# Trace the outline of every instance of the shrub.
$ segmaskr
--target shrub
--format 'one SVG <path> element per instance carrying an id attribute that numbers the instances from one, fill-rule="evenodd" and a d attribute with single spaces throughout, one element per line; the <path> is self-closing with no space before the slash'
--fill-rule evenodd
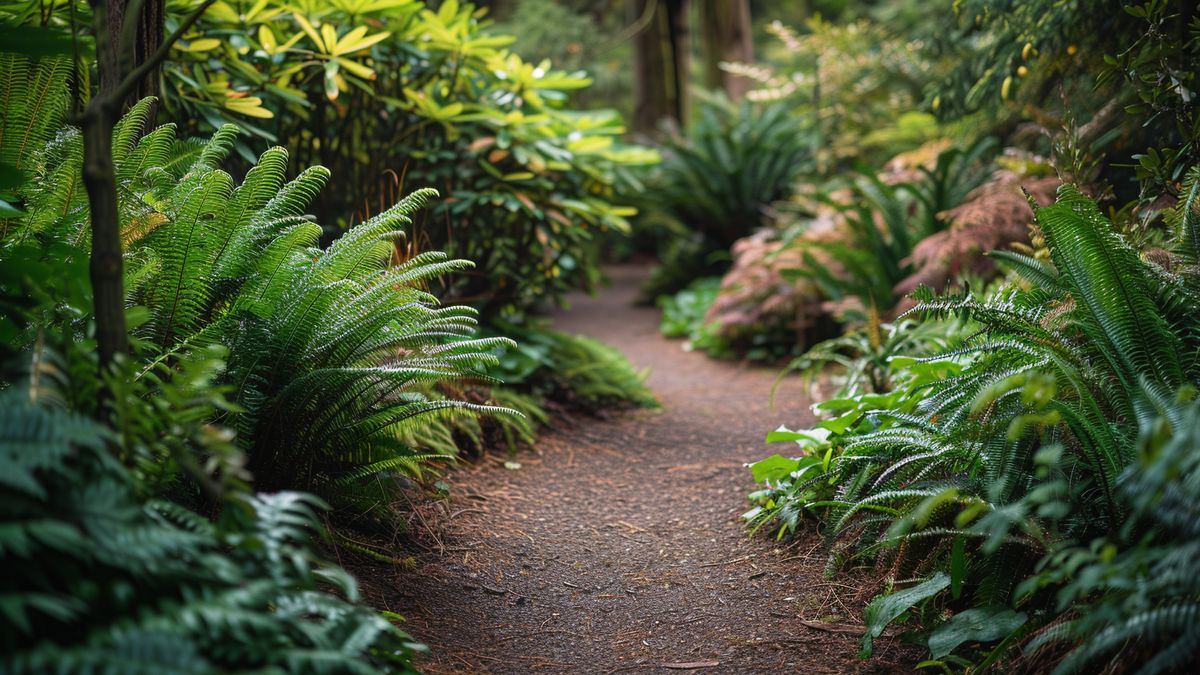
<path id="1" fill-rule="evenodd" d="M 849 196 L 820 195 L 820 199 L 840 212 L 840 228 L 845 236 L 841 240 L 812 242 L 796 239 L 805 263 L 789 272 L 790 278 L 807 280 L 819 287 L 827 298 L 842 304 L 847 318 L 861 321 L 869 310 L 888 315 L 900 298 L 895 289 L 912 273 L 912 255 L 918 242 L 945 230 L 949 226 L 943 212 L 959 205 L 985 180 L 996 141 L 986 137 L 964 148 L 951 148 L 939 153 L 932 167 L 918 167 L 915 180 L 890 184 L 875 176 L 860 173 L 851 184 Z M 851 306 L 846 300 L 856 301 L 857 307 Z"/>
<path id="2" fill-rule="evenodd" d="M 819 173 L 827 173 L 860 162 L 874 163 L 932 139 L 940 133 L 935 120 L 926 113 L 912 112 L 897 116 L 897 111 L 917 109 L 924 98 L 924 87 L 937 75 L 937 55 L 928 50 L 914 50 L 910 41 L 897 33 L 895 22 L 891 17 L 874 20 L 862 19 L 838 25 L 815 15 L 806 20 L 803 32 L 774 21 L 765 28 L 777 41 L 767 43 L 768 63 L 728 64 L 724 67 L 756 83 L 746 97 L 758 102 L 782 102 L 809 119 L 809 135 Z"/>
<path id="3" fill-rule="evenodd" d="M 700 233 L 712 248 L 725 249 L 766 222 L 767 208 L 788 195 L 793 181 L 808 165 L 811 155 L 804 125 L 785 104 L 755 106 L 745 101 L 738 106 L 719 98 L 713 98 L 699 110 L 685 137 L 674 140 L 670 145 L 659 176 L 650 187 L 654 202 L 689 230 Z"/>
<path id="4" fill-rule="evenodd" d="M 525 326 L 501 325 L 499 329 L 518 340 L 519 346 L 502 356 L 498 367 L 492 371 L 494 376 L 513 386 L 520 392 L 542 397 L 546 406 L 580 407 L 589 412 L 613 406 L 658 407 L 658 402 L 644 383 L 649 370 L 638 370 L 617 349 L 584 335 L 572 335 L 548 329 L 542 325 Z"/>
<path id="5" fill-rule="evenodd" d="M 627 194 L 641 187 L 632 169 L 658 161 L 656 152 L 619 142 L 625 127 L 613 110 L 577 111 L 566 106 L 570 93 L 591 85 L 585 73 L 554 70 L 549 62 L 527 63 L 506 48 L 516 38 L 488 33 L 483 11 L 471 3 L 404 0 L 377 2 L 293 3 L 269 0 L 249 5 L 217 1 L 173 49 L 161 72 L 162 117 L 179 124 L 183 136 L 207 135 L 232 122 L 245 131 L 232 146 L 245 166 L 273 144 L 285 146 L 302 166 L 325 165 L 345 187 L 316 194 L 310 207 L 326 229 L 326 241 L 343 228 L 382 212 L 404 194 L 433 187 L 446 197 L 414 220 L 398 254 L 405 258 L 431 249 L 475 261 L 479 267 L 431 279 L 431 289 L 448 301 L 476 305 L 487 321 L 503 313 L 518 314 L 542 302 L 556 302 L 569 290 L 590 288 L 600 276 L 595 260 L 598 235 L 629 230 Z M 86 5 L 74 24 L 66 10 L 29 11 L 19 5 L 0 9 L 0 19 L 15 23 L 44 23 L 69 36 L 73 25 L 88 25 Z M 166 8 L 168 23 L 178 21 L 183 8 L 171 2 Z"/>
<path id="6" fill-rule="evenodd" d="M 737 105 L 715 95 L 703 104 L 685 135 L 673 138 L 666 147 L 662 167 L 650 178 L 641 229 L 658 229 L 660 263 L 642 293 L 647 300 L 678 292 L 696 278 L 723 273 L 728 266 L 727 250 L 739 239 L 769 223 L 772 204 L 789 196 L 793 180 L 809 166 L 811 155 L 805 124 L 785 104 L 755 105 L 745 101 Z"/>
<path id="7" fill-rule="evenodd" d="M 431 280 L 439 295 L 451 301 L 474 304 L 488 321 L 504 312 L 519 312 L 578 288 L 588 289 L 599 279 L 594 238 L 605 231 L 627 231 L 631 209 L 623 205 L 625 186 L 639 186 L 629 168 L 656 161 L 655 153 L 619 143 L 625 127 L 612 110 L 576 111 L 566 107 L 570 92 L 590 86 L 587 75 L 552 69 L 550 62 L 528 63 L 505 48 L 516 38 L 489 33 L 481 11 L 470 3 L 442 2 L 435 9 L 420 0 L 380 3 L 314 3 L 299 5 L 273 0 L 244 10 L 222 3 L 210 10 L 164 70 L 164 104 L 171 117 L 204 132 L 231 120 L 255 135 L 238 149 L 250 161 L 263 141 L 286 145 L 303 163 L 326 165 L 348 189 L 326 192 L 313 205 L 322 222 L 332 226 L 352 218 L 364 220 L 386 208 L 400 194 L 432 186 L 446 197 L 413 223 L 403 249 L 407 255 L 433 249 L 476 261 L 476 271 L 463 270 Z"/>
<path id="8" fill-rule="evenodd" d="M 14 673 L 67 672 L 210 672 L 214 670 L 280 669 L 315 672 L 409 672 L 415 644 L 385 618 L 357 605 L 354 578 L 314 556 L 308 541 L 319 528 L 317 499 L 298 493 L 232 496 L 215 524 L 171 502 L 140 499 L 137 481 L 104 447 L 112 438 L 106 429 L 72 412 L 42 405 L 25 387 L 10 387 L 0 398 L 0 451 L 6 474 L 0 497 L 4 506 L 0 556 L 6 570 L 2 669 Z"/>
<path id="9" fill-rule="evenodd" d="M 1124 527 L 1104 538 L 1056 550 L 1050 566 L 1024 583 L 1025 588 L 1057 588 L 1055 610 L 1069 610 L 1062 618 L 1037 634 L 1023 649 L 1025 659 L 1034 659 L 1065 641 L 1073 648 L 1055 669 L 1057 674 L 1087 672 L 1108 661 L 1141 662 L 1143 672 L 1177 672 L 1195 665 L 1200 648 L 1193 637 L 1198 594 L 1197 505 L 1200 501 L 1197 480 L 1200 408 L 1188 392 L 1178 401 L 1162 401 L 1161 416 L 1144 424 L 1138 441 L 1138 459 L 1117 481 L 1117 495 L 1127 515 Z"/>
<path id="10" fill-rule="evenodd" d="M 721 280 L 717 277 L 703 277 L 692 282 L 688 287 L 673 295 L 659 297 L 657 303 L 662 312 L 660 331 L 665 337 L 694 339 L 702 329 L 705 316 L 716 298 Z"/>
<path id="11" fill-rule="evenodd" d="M 218 381 L 224 369 L 224 349 L 216 345 L 175 354 L 167 365 L 149 343 L 134 344 L 135 358 L 118 361 L 103 395 L 98 373 L 86 257 L 63 245 L 5 247 L 0 273 L 0 313 L 4 353 L 0 377 L 0 563 L 8 573 L 0 584 L 5 609 L 0 618 L 0 671 L 15 673 L 72 672 L 146 673 L 281 670 L 311 672 L 411 672 L 411 658 L 418 647 L 386 617 L 358 605 L 354 579 L 316 554 L 312 540 L 320 531 L 321 500 L 300 493 L 252 494 L 233 432 L 211 421 L 231 408 Z M 102 395 L 110 424 L 103 426 L 91 418 Z"/>
<path id="12" fill-rule="evenodd" d="M 969 294 L 938 297 L 925 290 L 915 311 L 931 317 L 962 316 L 982 326 L 963 347 L 936 359 L 892 361 L 894 390 L 831 402 L 824 407 L 841 414 L 810 432 L 781 439 L 801 442 L 802 458 L 774 458 L 755 472 L 769 487 L 754 496 L 759 506 L 747 516 L 758 525 L 776 519 L 784 532 L 795 527 L 801 514 L 814 511 L 829 522 L 829 536 L 846 542 L 843 555 L 885 558 L 897 579 L 948 577 L 944 589 L 912 601 L 944 603 L 956 610 L 1022 608 L 1043 625 L 1072 604 L 1055 606 L 1046 591 L 1061 586 L 1078 568 L 1068 551 L 1131 526 L 1130 511 L 1120 494 L 1119 477 L 1136 462 L 1136 438 L 1157 415 L 1166 414 L 1178 430 L 1182 413 L 1171 413 L 1173 392 L 1200 384 L 1200 327 L 1196 322 L 1200 288 L 1192 262 L 1198 254 L 1192 235 L 1200 220 L 1196 169 L 1172 218 L 1176 229 L 1175 254 L 1143 260 L 1090 201 L 1071 186 L 1061 187 L 1057 204 L 1036 209 L 1036 219 L 1050 254 L 1050 262 L 1012 253 L 997 258 L 1018 273 L 1026 286 L 1007 289 L 982 302 Z M 1031 575 L 1036 568 L 1045 582 L 1017 587 L 1021 574 Z"/>
<path id="13" fill-rule="evenodd" d="M 265 489 L 299 488 L 334 495 L 379 472 L 410 471 L 425 457 L 400 441 L 400 434 L 426 417 L 505 410 L 453 400 L 430 400 L 420 390 L 422 383 L 464 379 L 487 380 L 481 371 L 496 360 L 490 351 L 511 342 L 501 338 L 470 339 L 475 323 L 469 308 L 441 307 L 419 285 L 431 277 L 469 266 L 436 253 L 425 253 L 396 266 L 390 265 L 394 245 L 412 213 L 435 195 L 421 190 L 344 234 L 326 250 L 317 248 L 322 229 L 302 214 L 329 174 L 321 167 L 310 168 L 286 183 L 287 152 L 278 147 L 265 152 L 240 186 L 217 167 L 231 148 L 236 129 L 224 127 L 203 144 L 176 142 L 171 124 L 138 138 L 150 102 L 144 101 L 120 122 L 114 134 L 114 162 L 123 187 L 120 200 L 127 257 L 128 304 L 142 307 L 132 336 L 148 348 L 147 363 L 169 363 L 213 343 L 231 349 L 222 382 L 231 386 L 233 406 L 221 420 L 237 431 L 258 487 Z M 6 245 L 35 240 L 51 246 L 56 255 L 81 256 L 89 237 L 88 212 L 81 184 L 82 143 L 78 132 L 68 128 L 38 156 L 36 176 L 23 195 L 27 212 Z"/>

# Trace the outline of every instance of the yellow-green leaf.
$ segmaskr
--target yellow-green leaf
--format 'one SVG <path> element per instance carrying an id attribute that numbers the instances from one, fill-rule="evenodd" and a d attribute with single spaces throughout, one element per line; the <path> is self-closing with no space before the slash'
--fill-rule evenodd
<path id="1" fill-rule="evenodd" d="M 361 27 L 349 33 L 340 40 L 334 50 L 334 55 L 343 55 L 348 54 L 366 49 L 390 37 L 391 32 L 381 32 L 365 37 L 366 27 Z"/>
<path id="2" fill-rule="evenodd" d="M 225 103 L 225 107 L 234 112 L 250 117 L 265 119 L 273 118 L 274 114 L 269 110 L 261 106 L 262 100 L 258 97 L 248 96 L 246 97 L 228 99 Z"/>
<path id="3" fill-rule="evenodd" d="M 368 80 L 375 80 L 377 76 L 374 70 L 360 63 L 344 58 L 335 58 L 335 61 L 344 69 L 353 75 L 360 78 Z"/>
<path id="4" fill-rule="evenodd" d="M 221 45 L 221 40 L 214 38 L 201 38 L 185 42 L 176 43 L 176 48 L 188 52 L 204 52 L 213 50 Z"/>
<path id="5" fill-rule="evenodd" d="M 278 48 L 278 44 L 270 27 L 264 24 L 259 26 L 258 35 L 259 42 L 263 49 L 270 54 L 274 54 Z"/>
<path id="6" fill-rule="evenodd" d="M 459 4 L 457 0 L 446 0 L 442 4 L 437 13 L 437 16 L 440 21 L 447 24 L 451 22 L 457 15 L 459 11 Z"/>
<path id="7" fill-rule="evenodd" d="M 293 14 L 294 18 L 301 28 L 315 44 L 316 48 L 321 51 L 326 51 L 325 46 L 320 36 L 310 22 L 303 16 L 299 14 Z"/>
<path id="8" fill-rule="evenodd" d="M 331 54 L 335 52 L 338 41 L 337 32 L 333 25 L 326 23 L 321 26 L 321 34 L 325 46 L 323 51 Z"/>

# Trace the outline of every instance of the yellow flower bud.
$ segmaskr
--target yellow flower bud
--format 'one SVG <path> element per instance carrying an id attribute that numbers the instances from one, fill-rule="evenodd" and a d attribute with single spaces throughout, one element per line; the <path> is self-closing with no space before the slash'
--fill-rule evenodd
<path id="1" fill-rule="evenodd" d="M 1012 83 L 1012 77 L 1008 75 L 1005 79 L 1002 84 L 1001 91 L 1001 96 L 1004 101 L 1008 99 Z"/>
<path id="2" fill-rule="evenodd" d="M 1033 47 L 1032 43 L 1027 42 L 1023 47 L 1021 55 L 1023 60 L 1028 60 L 1031 55 L 1033 51 Z"/>
<path id="3" fill-rule="evenodd" d="M 1076 54 L 1078 50 L 1077 46 L 1073 44 L 1069 44 L 1067 48 L 1067 54 L 1072 56 Z"/>
<path id="4" fill-rule="evenodd" d="M 1020 66 L 1017 70 L 1017 74 L 1019 77 L 1023 77 L 1027 76 L 1028 72 L 1028 68 L 1024 66 Z"/>

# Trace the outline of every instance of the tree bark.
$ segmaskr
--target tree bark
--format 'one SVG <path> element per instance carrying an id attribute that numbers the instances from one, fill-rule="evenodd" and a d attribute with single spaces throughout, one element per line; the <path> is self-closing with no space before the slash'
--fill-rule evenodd
<path id="1" fill-rule="evenodd" d="M 92 247 L 90 263 L 90 278 L 92 286 L 99 364 L 103 376 L 108 373 L 117 355 L 128 351 L 128 341 L 125 319 L 122 252 L 116 183 L 112 155 L 112 131 L 120 106 L 120 100 L 111 95 L 119 90 L 121 81 L 120 66 L 116 46 L 119 42 L 112 41 L 110 9 L 123 1 L 90 0 L 94 14 L 96 48 L 100 70 L 101 90 L 88 104 L 82 120 L 84 147 L 83 179 L 88 195 L 92 229 Z"/>
<path id="2" fill-rule="evenodd" d="M 162 43 L 165 23 L 165 0 L 145 0 L 136 19 L 135 39 L 129 52 L 123 54 L 120 48 L 123 28 L 127 12 L 131 5 L 137 8 L 130 0 L 107 0 L 106 5 L 105 31 L 111 48 L 105 53 L 99 53 L 101 91 L 114 91 L 121 83 L 124 75 L 149 59 L 158 50 Z M 129 94 L 121 102 L 119 115 L 141 99 L 150 96 L 158 97 L 160 90 L 159 73 L 154 69 L 140 77 Z M 152 106 L 146 132 L 153 128 L 156 106 Z"/>
<path id="3" fill-rule="evenodd" d="M 751 81 L 724 71 L 720 67 L 720 62 L 751 62 L 753 58 L 753 40 L 749 0 L 704 0 L 701 9 L 701 21 L 703 34 L 704 74 L 706 88 L 723 90 L 733 101 L 741 98 L 751 87 Z"/>
<path id="4" fill-rule="evenodd" d="M 93 13 L 100 88 L 86 106 L 82 119 L 84 150 L 83 178 L 89 201 L 92 242 L 90 268 L 99 363 L 102 376 L 109 373 L 117 356 L 127 352 L 129 344 L 125 319 L 123 276 L 123 253 L 120 235 L 121 226 L 112 151 L 112 131 L 126 104 L 142 86 L 156 87 L 157 75 L 157 67 L 166 56 L 166 47 L 180 38 L 215 0 L 205 0 L 165 42 L 153 26 L 162 20 L 163 0 L 89 0 Z M 125 20 L 127 7 L 141 12 L 136 18 L 137 24 Z M 100 401 L 102 411 L 108 401 Z"/>
<path id="5" fill-rule="evenodd" d="M 651 138 L 658 136 L 661 124 L 665 122 L 681 125 L 685 119 L 688 64 L 687 17 L 687 0 L 629 0 L 627 6 L 629 23 L 644 21 L 645 25 L 635 34 L 633 63 L 635 80 L 634 92 L 635 106 L 633 125 L 635 132 Z"/>

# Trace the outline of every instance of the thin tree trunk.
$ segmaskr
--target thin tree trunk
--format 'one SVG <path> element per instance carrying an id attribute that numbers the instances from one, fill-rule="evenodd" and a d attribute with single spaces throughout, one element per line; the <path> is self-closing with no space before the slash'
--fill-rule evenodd
<path id="1" fill-rule="evenodd" d="M 111 48 L 104 53 L 98 51 L 101 91 L 114 91 L 120 84 L 125 74 L 150 58 L 159 48 L 162 43 L 165 15 L 164 0 L 145 0 L 136 19 L 136 38 L 129 54 L 122 54 L 119 48 L 122 30 L 130 4 L 129 0 L 106 0 L 106 17 L 103 23 Z M 141 99 L 151 96 L 158 97 L 160 90 L 159 72 L 154 70 L 147 73 L 136 82 L 131 92 L 121 103 L 119 115 Z M 147 132 L 152 129 L 157 106 L 153 106 L 147 122 Z M 128 59 L 127 63 L 121 63 L 122 58 Z"/>
<path id="2" fill-rule="evenodd" d="M 117 194 L 112 155 L 112 131 L 121 102 L 107 94 L 118 90 L 121 78 L 109 69 L 119 69 L 116 46 L 111 40 L 109 8 L 120 1 L 91 0 L 96 25 L 95 38 L 100 70 L 101 90 L 88 104 L 83 117 L 84 160 L 83 177 L 88 195 L 92 228 L 92 247 L 90 263 L 99 362 L 102 373 L 107 374 L 117 355 L 128 351 L 128 341 L 125 319 L 122 252 Z M 116 34 L 120 34 L 119 23 Z"/>
<path id="3" fill-rule="evenodd" d="M 751 82 L 745 78 L 736 76 L 721 69 L 720 62 L 749 62 L 753 60 L 753 40 L 749 0 L 705 0 L 701 6 L 701 22 L 704 40 L 704 75 L 706 88 L 724 90 L 731 99 L 736 100 L 743 96 L 750 88 Z"/>
<path id="4" fill-rule="evenodd" d="M 688 13 L 688 0 L 668 0 L 667 4 L 670 9 L 670 42 L 672 58 L 672 78 L 674 85 L 674 99 L 677 119 L 681 125 L 686 125 L 688 109 L 688 89 L 690 78 L 690 52 Z"/>
<path id="5" fill-rule="evenodd" d="M 124 21 L 127 0 L 88 0 L 93 12 L 96 51 L 101 87 L 85 108 L 82 120 L 84 147 L 83 177 L 89 200 L 92 244 L 90 267 L 99 362 L 102 375 L 108 375 L 117 356 L 128 352 L 129 344 L 125 319 L 121 227 L 112 151 L 112 130 L 125 105 L 143 83 L 157 80 L 156 68 L 166 56 L 168 46 L 180 38 L 215 0 L 204 0 L 165 41 L 152 25 L 141 25 L 143 20 L 162 21 L 163 0 L 134 0 L 127 5 L 145 13 L 138 15 L 138 26 Z M 138 44 L 153 33 L 153 44 Z M 102 415 L 107 402 L 103 399 L 100 403 Z M 132 32 L 123 29 L 127 23 Z"/>
<path id="6" fill-rule="evenodd" d="M 630 24 L 644 20 L 645 24 L 635 35 L 633 64 L 635 80 L 634 92 L 635 104 L 633 127 L 636 132 L 649 137 L 657 137 L 661 123 L 665 121 L 679 125 L 683 123 L 686 107 L 686 90 L 688 63 L 686 0 L 630 0 L 627 6 Z"/>

